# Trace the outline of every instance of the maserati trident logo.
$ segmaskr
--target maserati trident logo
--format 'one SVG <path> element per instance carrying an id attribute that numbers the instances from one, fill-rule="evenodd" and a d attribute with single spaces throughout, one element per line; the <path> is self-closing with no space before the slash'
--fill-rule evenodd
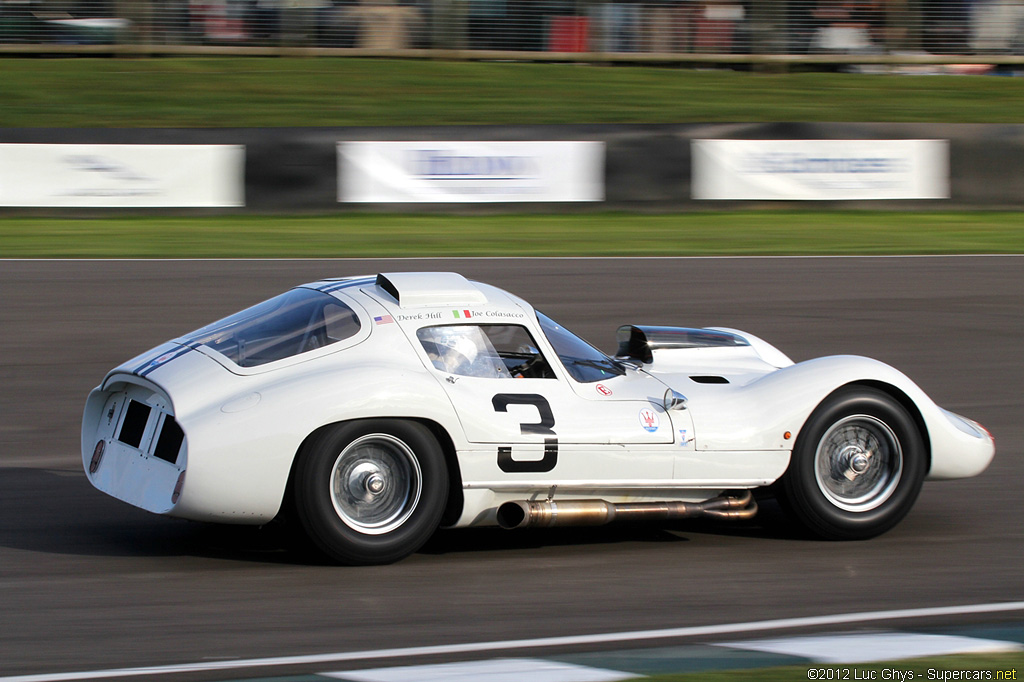
<path id="1" fill-rule="evenodd" d="M 649 432 L 654 432 L 658 430 L 660 423 L 660 421 L 656 412 L 649 408 L 640 409 L 639 416 L 639 420 L 642 427 Z"/>

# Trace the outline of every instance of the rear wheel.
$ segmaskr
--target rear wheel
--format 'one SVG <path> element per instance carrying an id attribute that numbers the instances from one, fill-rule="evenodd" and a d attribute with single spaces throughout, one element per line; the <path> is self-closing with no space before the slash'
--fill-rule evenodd
<path id="1" fill-rule="evenodd" d="M 904 518 L 917 498 L 927 470 L 927 458 L 923 440 L 914 420 L 903 406 L 881 391 L 864 386 L 839 390 L 819 406 L 811 416 L 797 440 L 789 468 L 780 483 L 781 502 L 809 531 L 825 539 L 864 539 L 884 533 Z"/>
<path id="2" fill-rule="evenodd" d="M 296 509 L 304 530 L 318 547 L 335 560 L 349 564 L 381 564 L 396 561 L 416 551 L 437 530 L 447 497 L 448 481 L 443 453 L 435 438 L 427 428 L 418 423 L 398 420 L 365 420 L 340 424 L 317 433 L 304 446 L 297 462 L 294 481 Z"/>

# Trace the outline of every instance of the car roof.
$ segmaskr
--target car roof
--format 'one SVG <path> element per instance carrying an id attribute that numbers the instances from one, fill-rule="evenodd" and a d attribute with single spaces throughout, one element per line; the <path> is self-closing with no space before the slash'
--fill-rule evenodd
<path id="1" fill-rule="evenodd" d="M 490 317 L 521 317 L 524 312 L 532 311 L 532 306 L 522 299 L 494 286 L 469 280 L 460 274 L 452 272 L 393 272 L 367 276 L 331 279 L 304 285 L 326 293 L 339 293 L 343 290 L 360 290 L 369 295 L 391 312 L 401 314 L 417 309 L 438 308 L 452 308 L 469 313 L 473 308 L 489 309 L 493 311 L 509 311 L 508 315 L 494 314 Z M 406 319 L 425 319 L 417 314 Z M 460 315 L 459 320 L 470 317 Z"/>

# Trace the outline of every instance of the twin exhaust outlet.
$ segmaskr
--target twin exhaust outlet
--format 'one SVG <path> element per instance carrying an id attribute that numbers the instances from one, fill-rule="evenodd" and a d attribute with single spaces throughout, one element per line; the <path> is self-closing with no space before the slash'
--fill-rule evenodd
<path id="1" fill-rule="evenodd" d="M 692 518 L 713 518 L 725 520 L 745 520 L 755 517 L 758 508 L 749 489 L 736 496 L 721 496 L 699 503 L 668 501 L 612 504 L 603 500 L 532 501 L 524 500 L 503 503 L 497 510 L 497 524 L 506 529 L 536 527 L 576 526 L 600 526 L 616 521 L 629 522 L 665 521 Z"/>

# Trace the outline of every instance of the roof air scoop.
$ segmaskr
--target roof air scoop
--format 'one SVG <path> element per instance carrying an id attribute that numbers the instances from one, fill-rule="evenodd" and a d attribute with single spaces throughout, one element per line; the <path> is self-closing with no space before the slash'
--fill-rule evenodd
<path id="1" fill-rule="evenodd" d="M 379 288 L 396 300 L 401 308 L 405 308 L 452 305 L 457 306 L 479 305 L 487 303 L 487 297 L 477 286 L 458 273 L 413 273 L 381 273 L 377 275 L 376 283 Z"/>

